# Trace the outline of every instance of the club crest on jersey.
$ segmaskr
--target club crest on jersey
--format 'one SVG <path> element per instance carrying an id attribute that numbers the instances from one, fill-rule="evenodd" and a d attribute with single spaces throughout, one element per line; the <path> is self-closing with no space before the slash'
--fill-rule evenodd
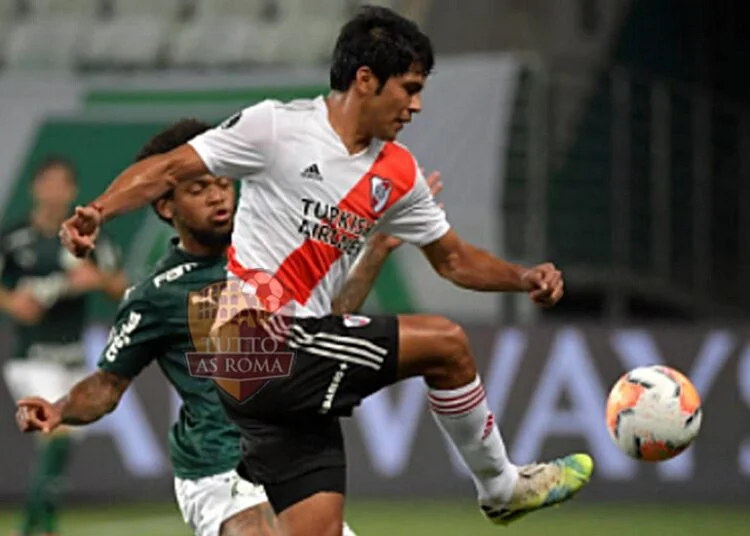
<path id="1" fill-rule="evenodd" d="M 369 317 L 358 315 L 345 314 L 343 317 L 343 323 L 345 327 L 352 328 L 356 328 L 363 327 L 371 323 L 371 319 Z"/>
<path id="2" fill-rule="evenodd" d="M 377 176 L 372 176 L 370 180 L 371 188 L 371 202 L 372 208 L 375 213 L 378 213 L 382 211 L 388 202 L 393 187 L 391 181 Z"/>
<path id="3" fill-rule="evenodd" d="M 212 283 L 199 290 L 187 292 L 188 325 L 194 351 L 187 352 L 185 356 L 190 376 L 212 379 L 223 393 L 239 404 L 249 399 L 271 380 L 291 375 L 294 356 L 286 344 L 286 338 L 290 332 L 287 316 L 274 316 L 267 305 L 276 297 L 275 279 L 262 272 L 249 277 L 250 281 L 221 281 Z M 248 284 L 254 288 L 253 296 L 245 288 Z"/>

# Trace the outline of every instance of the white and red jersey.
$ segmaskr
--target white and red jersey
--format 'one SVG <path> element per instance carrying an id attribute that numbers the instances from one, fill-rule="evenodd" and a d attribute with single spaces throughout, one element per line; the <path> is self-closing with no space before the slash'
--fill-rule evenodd
<path id="1" fill-rule="evenodd" d="M 229 271 L 239 277 L 248 270 L 262 270 L 271 274 L 293 294 L 295 315 L 323 317 L 331 312 L 331 301 L 341 288 L 348 272 L 364 245 L 367 235 L 374 229 L 393 235 L 418 246 L 426 245 L 443 236 L 449 228 L 445 213 L 436 203 L 414 157 L 409 150 L 397 143 L 374 140 L 366 150 L 351 156 L 329 122 L 327 105 L 322 97 L 283 103 L 268 100 L 247 108 L 190 142 L 213 175 L 241 179 L 241 189 L 229 257 Z"/>

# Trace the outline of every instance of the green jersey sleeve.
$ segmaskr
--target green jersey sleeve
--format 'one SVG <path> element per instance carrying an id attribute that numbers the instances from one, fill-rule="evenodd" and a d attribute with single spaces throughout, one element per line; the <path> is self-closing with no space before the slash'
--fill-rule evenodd
<path id="1" fill-rule="evenodd" d="M 98 366 L 102 370 L 114 373 L 120 376 L 131 378 L 136 376 L 155 358 L 159 356 L 168 333 L 161 316 L 152 303 L 141 298 L 131 300 L 126 297 L 118 310 L 114 326 L 110 332 L 109 339 L 99 359 Z"/>

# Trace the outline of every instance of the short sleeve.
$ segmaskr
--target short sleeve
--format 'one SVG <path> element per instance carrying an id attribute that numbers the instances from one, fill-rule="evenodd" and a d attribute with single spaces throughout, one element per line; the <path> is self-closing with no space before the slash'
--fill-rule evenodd
<path id="1" fill-rule="evenodd" d="M 412 190 L 396 203 L 383 217 L 382 232 L 395 236 L 407 242 L 420 247 L 435 241 L 445 235 L 450 228 L 444 211 L 437 203 L 431 193 L 428 185 L 421 172 L 417 169 L 417 176 Z"/>
<path id="2" fill-rule="evenodd" d="M 260 172 L 268 163 L 272 144 L 275 136 L 274 109 L 273 101 L 264 101 L 256 105 L 246 108 L 232 116 L 216 127 L 207 131 L 191 140 L 189 144 L 198 154 L 212 175 L 240 178 Z"/>
<path id="3" fill-rule="evenodd" d="M 166 335 L 164 325 L 158 313 L 149 302 L 142 300 L 123 301 L 118 311 L 115 322 L 106 345 L 99 359 L 98 367 L 107 372 L 111 372 L 121 376 L 131 378 L 136 376 L 158 356 L 163 341 Z"/>

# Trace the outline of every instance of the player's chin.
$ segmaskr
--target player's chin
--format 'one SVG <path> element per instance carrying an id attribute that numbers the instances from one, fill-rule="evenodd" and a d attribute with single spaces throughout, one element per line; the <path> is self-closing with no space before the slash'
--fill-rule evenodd
<path id="1" fill-rule="evenodd" d="M 392 129 L 383 132 L 382 134 L 377 137 L 383 141 L 390 142 L 394 141 L 397 139 L 398 131 L 397 129 Z"/>
<path id="2" fill-rule="evenodd" d="M 206 227 L 208 232 L 215 234 L 231 234 L 233 223 L 232 217 L 225 219 L 224 218 L 218 219 L 212 219 Z"/>

